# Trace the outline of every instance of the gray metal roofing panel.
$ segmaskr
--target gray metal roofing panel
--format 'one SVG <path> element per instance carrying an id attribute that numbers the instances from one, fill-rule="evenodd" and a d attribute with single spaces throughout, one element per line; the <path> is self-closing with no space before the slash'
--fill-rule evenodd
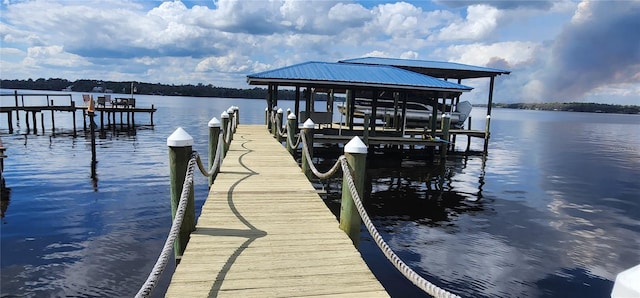
<path id="1" fill-rule="evenodd" d="M 361 58 L 341 60 L 340 62 L 345 63 L 351 63 L 375 65 L 385 65 L 403 67 L 409 67 L 433 69 L 458 70 L 461 71 L 468 71 L 485 72 L 499 74 L 509 74 L 510 71 L 464 64 L 451 62 L 438 61 L 418 60 L 375 57 L 365 57 Z"/>
<path id="2" fill-rule="evenodd" d="M 425 75 L 391 66 L 381 65 L 354 64 L 346 63 L 312 62 L 306 62 L 298 64 L 264 72 L 248 75 L 247 79 L 249 83 L 268 80 L 273 80 L 293 82 L 309 81 L 319 83 L 335 83 L 349 85 L 362 85 L 374 87 L 378 85 L 388 87 L 417 87 L 421 89 L 455 91 L 468 91 L 473 88 L 466 86 L 442 80 Z"/>

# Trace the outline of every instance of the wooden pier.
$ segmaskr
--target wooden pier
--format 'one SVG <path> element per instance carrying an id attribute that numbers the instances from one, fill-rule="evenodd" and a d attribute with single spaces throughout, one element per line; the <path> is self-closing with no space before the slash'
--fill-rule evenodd
<path id="1" fill-rule="evenodd" d="M 30 93 L 22 94 L 16 92 L 12 94 L 0 94 L 2 98 L 11 97 L 16 104 L 7 106 L 3 100 L 3 106 L 0 106 L 0 113 L 5 113 L 7 118 L 7 126 L 10 134 L 14 133 L 14 112 L 16 126 L 20 127 L 20 113 L 24 111 L 24 121 L 26 125 L 26 134 L 30 133 L 37 134 L 39 127 L 43 133 L 45 130 L 45 113 L 50 113 L 50 125 L 52 134 L 56 134 L 56 129 L 55 112 L 68 112 L 72 114 L 73 134 L 76 135 L 76 112 L 82 110 L 83 128 L 86 132 L 88 128 L 87 106 L 78 106 L 73 99 L 71 94 L 34 94 Z M 150 116 L 150 125 L 154 126 L 153 119 L 154 114 L 157 110 L 153 105 L 149 108 L 130 106 L 114 105 L 96 107 L 95 110 L 99 114 L 100 120 L 100 130 L 107 128 L 117 129 L 118 124 L 121 128 L 126 127 L 130 128 L 135 127 L 135 117 L 136 113 L 148 113 Z M 25 97 L 38 98 L 45 99 L 46 105 L 33 105 L 25 104 Z M 69 104 L 60 104 L 60 100 L 54 102 L 53 98 L 68 98 Z"/>
<path id="2" fill-rule="evenodd" d="M 230 147 L 197 221 L 196 231 L 192 233 L 185 252 L 172 278 L 166 297 L 280 297 L 303 296 L 361 297 L 388 297 L 387 292 L 371 272 L 348 236 L 339 228 L 337 220 L 323 202 L 296 162 L 281 144 L 272 137 L 263 125 L 240 125 L 237 129 Z"/>

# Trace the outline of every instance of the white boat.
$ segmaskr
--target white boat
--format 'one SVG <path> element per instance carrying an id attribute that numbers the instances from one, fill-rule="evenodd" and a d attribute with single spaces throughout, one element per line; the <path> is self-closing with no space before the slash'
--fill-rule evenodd
<path id="1" fill-rule="evenodd" d="M 406 117 L 406 127 L 428 127 L 433 113 L 432 106 L 416 102 L 407 102 Z M 456 109 L 452 112 L 448 113 L 451 118 L 451 127 L 456 128 L 461 128 L 468 117 L 472 109 L 471 103 L 467 101 L 463 101 L 456 104 Z M 394 114 L 400 117 L 401 113 L 401 107 L 394 108 L 393 101 L 385 100 L 377 100 L 378 104 L 376 110 L 376 118 L 381 119 L 386 122 L 390 121 L 394 118 Z M 366 99 L 356 99 L 356 103 L 354 107 L 354 117 L 363 118 L 365 114 L 372 115 L 372 108 L 370 104 L 371 101 Z M 346 115 L 346 108 L 342 103 L 336 106 L 341 114 Z M 437 119 L 437 123 L 440 123 L 443 113 L 438 110 Z"/>

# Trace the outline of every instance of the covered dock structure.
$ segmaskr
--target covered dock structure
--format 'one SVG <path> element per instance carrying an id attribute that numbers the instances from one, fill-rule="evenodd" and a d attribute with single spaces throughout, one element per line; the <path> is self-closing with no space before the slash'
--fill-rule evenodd
<path id="1" fill-rule="evenodd" d="M 443 112 L 451 112 L 459 101 L 461 94 L 473 89 L 459 83 L 466 78 L 490 77 L 493 87 L 493 78 L 498 75 L 509 73 L 501 70 L 455 64 L 428 64 L 427 61 L 379 58 L 360 58 L 335 62 L 308 62 L 248 75 L 247 82 L 251 85 L 260 85 L 268 87 L 267 110 L 274 111 L 278 104 L 278 88 L 295 88 L 295 113 L 300 123 L 310 118 L 317 124 L 331 124 L 333 112 L 333 100 L 335 94 L 344 94 L 345 98 L 346 118 L 344 123 L 340 123 L 340 134 L 354 135 L 354 131 L 367 129 L 370 136 L 398 137 L 406 139 L 408 133 L 413 135 L 424 134 L 421 129 L 420 133 L 406 130 L 407 103 L 416 102 L 432 106 L 433 115 L 429 127 L 431 136 L 435 136 L 437 132 L 436 116 L 439 109 Z M 387 101 L 393 100 L 394 116 L 384 120 L 386 126 L 394 129 L 382 132 L 376 129 L 377 120 L 375 116 L 365 118 L 367 122 L 360 127 L 354 127 L 355 107 L 356 98 L 367 99 L 371 104 L 371 115 L 377 115 L 378 101 L 383 98 Z M 314 111 L 314 98 L 317 93 L 325 93 L 327 98 L 327 111 Z M 478 131 L 459 131 L 470 136 L 488 138 L 488 132 Z M 305 111 L 300 110 L 300 101 L 305 100 Z M 338 134 L 323 129 L 322 135 Z M 448 79 L 458 79 L 458 83 L 448 81 Z M 493 96 L 489 95 L 489 106 Z"/>

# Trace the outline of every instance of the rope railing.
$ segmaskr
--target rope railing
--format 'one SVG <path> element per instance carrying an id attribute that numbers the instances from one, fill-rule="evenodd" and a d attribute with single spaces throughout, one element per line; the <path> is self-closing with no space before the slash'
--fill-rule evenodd
<path id="1" fill-rule="evenodd" d="M 195 167 L 197 166 L 199 170 L 204 176 L 209 177 L 217 173 L 224 157 L 224 144 L 229 145 L 232 140 L 231 136 L 237 127 L 237 113 L 232 113 L 233 117 L 230 117 L 229 122 L 226 126 L 226 138 L 223 133 L 219 133 L 215 157 L 211 167 L 207 170 L 203 163 L 198 151 L 192 151 L 187 164 L 185 176 L 179 200 L 169 233 L 159 256 L 145 282 L 136 294 L 135 298 L 149 297 L 157 285 L 161 276 L 165 269 L 171 254 L 174 249 L 174 245 L 180 234 L 185 215 L 191 194 L 191 190 L 194 182 L 194 177 Z"/>
<path id="2" fill-rule="evenodd" d="M 303 151 L 304 149 L 306 154 L 303 154 L 306 158 L 309 166 L 314 175 L 320 179 L 325 179 L 329 178 L 335 174 L 340 167 L 340 166 L 339 162 L 337 162 L 333 165 L 331 169 L 324 173 L 318 171 L 313 162 L 309 151 L 309 147 L 304 133 L 300 133 L 303 145 Z M 344 158 L 344 156 L 342 156 L 338 159 L 340 160 L 340 158 Z"/>
<path id="3" fill-rule="evenodd" d="M 446 298 L 461 297 L 437 286 L 422 277 L 402 261 L 388 245 L 374 226 L 365 209 L 356 188 L 351 171 L 346 159 L 343 154 L 336 162 L 341 164 L 343 175 L 346 175 L 348 187 L 359 214 L 369 232 L 382 252 L 393 265 L 410 281 L 415 285 L 427 293 L 437 298 Z"/>
<path id="4" fill-rule="evenodd" d="M 369 217 L 364 207 L 361 199 L 357 191 L 352 172 L 345 155 L 341 155 L 329 171 L 322 173 L 318 171 L 313 163 L 306 138 L 305 133 L 299 133 L 302 139 L 304 154 L 310 169 L 317 178 L 324 179 L 329 178 L 337 172 L 339 167 L 342 171 L 350 193 L 359 215 L 377 245 L 381 250 L 385 256 L 403 276 L 425 292 L 437 298 L 454 298 L 459 296 L 437 286 L 425 279 L 403 262 L 385 241 Z"/>
<path id="5" fill-rule="evenodd" d="M 196 162 L 199 158 L 197 152 L 193 152 L 188 164 L 186 175 L 182 188 L 182 190 L 178 206 L 176 210 L 176 214 L 171 226 L 170 231 L 159 257 L 156 262 L 147 279 L 136 295 L 135 298 L 149 297 L 154 288 L 156 287 L 160 277 L 166 267 L 169 257 L 172 253 L 174 243 L 179 234 L 187 205 L 193 180 L 194 169 Z"/>

